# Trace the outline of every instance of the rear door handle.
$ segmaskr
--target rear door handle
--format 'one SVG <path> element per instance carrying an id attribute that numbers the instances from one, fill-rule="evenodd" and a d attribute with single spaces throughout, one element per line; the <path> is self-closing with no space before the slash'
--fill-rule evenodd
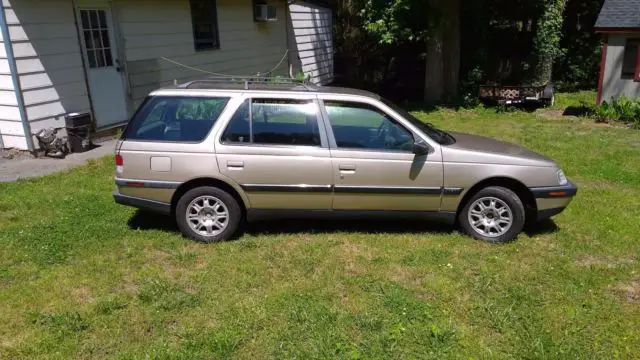
<path id="1" fill-rule="evenodd" d="M 339 169 L 341 172 L 345 172 L 354 173 L 356 170 L 356 166 L 354 165 L 341 164 L 339 165 Z"/>
<path id="2" fill-rule="evenodd" d="M 227 161 L 227 167 L 230 169 L 243 169 L 244 167 L 244 162 L 242 161 Z"/>

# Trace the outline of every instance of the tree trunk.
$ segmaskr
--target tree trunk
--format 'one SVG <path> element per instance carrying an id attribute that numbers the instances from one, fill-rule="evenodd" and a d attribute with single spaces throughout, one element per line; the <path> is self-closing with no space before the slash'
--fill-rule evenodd
<path id="1" fill-rule="evenodd" d="M 444 101 L 451 101 L 458 96 L 460 65 L 460 0 L 430 0 L 430 7 L 441 15 L 434 25 L 427 40 L 425 84 L 425 102 L 436 103 Z"/>
<path id="2" fill-rule="evenodd" d="M 563 15 L 566 5 L 567 0 L 547 0 L 541 17 L 538 22 L 535 41 L 535 49 L 537 58 L 535 72 L 533 79 L 534 85 L 543 85 L 551 82 L 553 70 L 553 63 L 558 55 L 563 25 Z"/>
<path id="3" fill-rule="evenodd" d="M 461 60 L 460 56 L 461 50 L 461 43 L 460 34 L 461 30 L 460 18 L 461 14 L 460 9 L 460 0 L 446 0 L 443 5 L 443 13 L 444 17 L 443 26 L 443 47 L 444 69 L 444 100 L 448 102 L 455 100 L 458 96 L 460 73 L 460 66 Z"/>
<path id="4" fill-rule="evenodd" d="M 443 38 L 440 26 L 437 26 L 429 36 L 427 40 L 425 83 L 424 100 L 429 103 L 437 103 L 442 101 L 444 84 L 444 68 L 443 45 L 442 47 Z"/>

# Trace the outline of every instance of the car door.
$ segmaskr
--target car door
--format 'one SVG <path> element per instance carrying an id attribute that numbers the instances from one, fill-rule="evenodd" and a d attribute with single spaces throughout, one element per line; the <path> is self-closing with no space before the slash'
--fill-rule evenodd
<path id="1" fill-rule="evenodd" d="M 392 110 L 373 99 L 351 100 L 321 96 L 324 116 L 330 141 L 334 182 L 333 210 L 428 211 L 438 211 L 440 207 L 443 182 L 443 170 L 441 154 L 438 146 L 432 146 L 428 155 L 414 155 L 413 146 L 415 141 L 423 141 L 420 135 L 403 124 Z"/>
<path id="2" fill-rule="evenodd" d="M 294 210 L 331 210 L 332 184 L 332 166 L 326 133 L 323 126 L 319 126 L 319 109 L 316 97 L 310 94 L 286 95 L 254 95 L 246 97 L 218 138 L 216 145 L 218 163 L 221 173 L 237 182 L 244 190 L 253 209 Z"/>

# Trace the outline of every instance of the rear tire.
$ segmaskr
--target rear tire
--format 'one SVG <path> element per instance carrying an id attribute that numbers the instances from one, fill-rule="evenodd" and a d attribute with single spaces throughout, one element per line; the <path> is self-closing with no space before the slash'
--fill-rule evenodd
<path id="1" fill-rule="evenodd" d="M 555 95 L 554 95 L 549 99 L 542 99 L 542 103 L 544 107 L 549 108 L 553 107 L 555 104 Z"/>
<path id="2" fill-rule="evenodd" d="M 493 243 L 500 243 L 509 242 L 515 240 L 519 233 L 523 230 L 526 218 L 525 209 L 521 200 L 512 190 L 502 187 L 488 187 L 477 192 L 474 196 L 470 198 L 458 215 L 458 221 L 464 232 L 475 239 Z"/>
<path id="3" fill-rule="evenodd" d="M 186 192 L 179 200 L 176 207 L 175 215 L 176 221 L 183 235 L 195 241 L 206 243 L 212 243 L 231 240 L 237 233 L 242 220 L 242 211 L 237 201 L 233 196 L 218 188 L 212 187 L 199 187 Z"/>

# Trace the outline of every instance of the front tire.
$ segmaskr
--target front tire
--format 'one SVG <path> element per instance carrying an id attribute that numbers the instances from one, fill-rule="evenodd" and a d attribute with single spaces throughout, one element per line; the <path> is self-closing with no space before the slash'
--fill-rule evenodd
<path id="1" fill-rule="evenodd" d="M 175 213 L 176 221 L 183 235 L 195 241 L 206 243 L 212 243 L 231 240 L 236 233 L 241 223 L 242 215 L 242 211 L 237 201 L 233 196 L 222 190 L 214 187 L 199 187 L 186 192 L 180 199 L 177 204 Z"/>
<path id="2" fill-rule="evenodd" d="M 459 214 L 458 221 L 464 232 L 476 239 L 492 243 L 501 243 L 513 241 L 523 229 L 526 218 L 524 206 L 520 198 L 512 190 L 502 187 L 488 187 L 481 190 L 470 199 Z"/>

